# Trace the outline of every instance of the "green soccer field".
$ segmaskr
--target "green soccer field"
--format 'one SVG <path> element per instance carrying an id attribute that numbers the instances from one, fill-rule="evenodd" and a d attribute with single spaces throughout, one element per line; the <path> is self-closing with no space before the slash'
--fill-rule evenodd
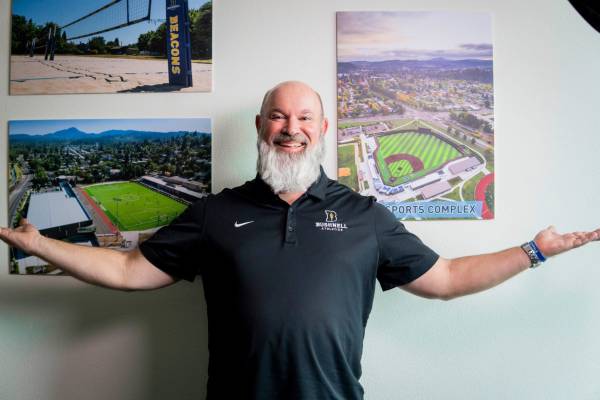
<path id="1" fill-rule="evenodd" d="M 123 182 L 125 183 L 105 184 L 90 186 L 84 189 L 103 210 L 115 225 L 122 231 L 138 231 L 166 225 L 186 209 L 185 205 L 152 190 L 140 184 L 132 182 Z"/>
<path id="2" fill-rule="evenodd" d="M 379 147 L 376 154 L 377 164 L 383 181 L 386 185 L 395 186 L 405 183 L 423 176 L 437 169 L 447 162 L 462 156 L 462 154 L 457 148 L 442 140 L 433 134 L 414 132 L 410 131 L 377 137 Z M 423 169 L 415 171 L 409 161 L 403 159 L 390 162 L 385 161 L 387 158 L 396 155 L 405 155 L 420 160 Z"/>

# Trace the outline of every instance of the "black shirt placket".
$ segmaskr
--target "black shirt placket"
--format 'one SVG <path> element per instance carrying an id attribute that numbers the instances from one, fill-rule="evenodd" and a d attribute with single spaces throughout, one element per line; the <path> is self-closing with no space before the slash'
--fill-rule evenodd
<path id="1" fill-rule="evenodd" d="M 296 218 L 297 212 L 296 208 L 295 203 L 287 207 L 286 219 L 285 230 L 285 245 L 297 245 L 297 229 Z"/>

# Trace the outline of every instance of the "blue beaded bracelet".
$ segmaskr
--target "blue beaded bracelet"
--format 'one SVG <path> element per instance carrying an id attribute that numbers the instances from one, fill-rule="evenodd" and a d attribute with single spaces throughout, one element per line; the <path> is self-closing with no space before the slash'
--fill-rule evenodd
<path id="1" fill-rule="evenodd" d="M 535 242 L 536 241 L 530 241 L 529 244 L 536 254 L 536 255 L 541 262 L 545 262 L 547 258 L 544 256 L 537 246 Z"/>

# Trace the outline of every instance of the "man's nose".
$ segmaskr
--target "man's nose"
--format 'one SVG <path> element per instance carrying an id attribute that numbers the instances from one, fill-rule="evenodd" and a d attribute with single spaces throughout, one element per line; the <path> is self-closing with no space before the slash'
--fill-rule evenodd
<path id="1" fill-rule="evenodd" d="M 287 121 L 286 126 L 285 124 L 283 133 L 287 133 L 288 135 L 293 136 L 299 133 L 300 133 L 299 124 L 299 122 L 294 118 L 288 118 Z"/>

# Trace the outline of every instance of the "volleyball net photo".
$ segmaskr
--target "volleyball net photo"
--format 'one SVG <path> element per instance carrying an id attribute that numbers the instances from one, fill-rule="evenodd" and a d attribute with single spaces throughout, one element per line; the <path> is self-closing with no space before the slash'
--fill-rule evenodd
<path id="1" fill-rule="evenodd" d="M 212 0 L 101 0 L 51 0 L 41 7 L 28 0 L 19 0 L 13 4 L 11 55 L 11 93 L 26 94 L 143 91 L 177 91 L 188 87 L 190 91 L 210 91 L 212 74 Z M 190 10 L 190 2 L 196 7 Z M 194 85 L 194 75 L 198 79 Z M 196 57 L 193 66 L 192 56 Z"/>
<path id="2" fill-rule="evenodd" d="M 152 0 L 113 0 L 103 6 L 60 27 L 62 31 L 66 32 L 67 40 L 74 40 L 96 35 L 129 26 L 150 19 L 150 13 L 152 4 Z"/>

